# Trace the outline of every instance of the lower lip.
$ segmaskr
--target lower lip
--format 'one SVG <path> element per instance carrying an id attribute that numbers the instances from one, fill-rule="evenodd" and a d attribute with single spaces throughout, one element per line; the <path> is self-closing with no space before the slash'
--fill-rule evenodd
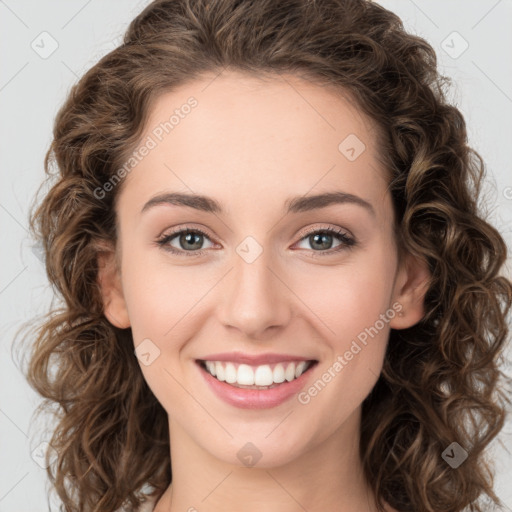
<path id="1" fill-rule="evenodd" d="M 286 381 L 273 388 L 260 390 L 256 389 L 237 388 L 225 382 L 221 382 L 204 369 L 198 362 L 196 362 L 204 378 L 215 394 L 220 398 L 229 404 L 239 408 L 248 409 L 265 409 L 275 407 L 283 403 L 301 390 L 317 362 L 313 363 L 311 367 L 299 377 L 290 382 Z"/>

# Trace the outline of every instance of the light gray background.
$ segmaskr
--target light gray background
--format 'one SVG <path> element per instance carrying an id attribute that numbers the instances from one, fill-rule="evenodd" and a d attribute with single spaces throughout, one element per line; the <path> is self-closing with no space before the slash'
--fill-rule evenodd
<path id="1" fill-rule="evenodd" d="M 0 50 L 1 54 L 0 97 L 1 120 L 0 147 L 1 176 L 0 197 L 1 254 L 0 283 L 0 512 L 39 512 L 48 510 L 45 470 L 37 464 L 37 445 L 49 438 L 41 430 L 41 425 L 30 423 L 31 416 L 40 399 L 26 383 L 11 357 L 11 346 L 14 334 L 22 322 L 47 310 L 51 296 L 42 266 L 27 237 L 28 206 L 43 177 L 43 159 L 50 142 L 53 118 L 72 84 L 94 63 L 117 44 L 129 21 L 147 4 L 147 0 L 62 0 L 30 1 L 0 0 Z M 510 249 L 512 238 L 512 30 L 512 0 L 380 0 L 381 5 L 399 14 L 409 31 L 427 39 L 437 52 L 442 73 L 453 78 L 452 99 L 465 115 L 471 145 L 480 152 L 489 167 L 486 189 L 491 221 L 504 235 Z M 509 421 L 500 439 L 492 445 L 491 452 L 497 464 L 497 492 L 512 511 L 512 490 L 509 484 L 512 476 L 512 425 Z M 52 50 L 52 45 L 59 44 L 50 56 L 43 54 Z M 55 503 L 50 510 L 59 509 Z"/>

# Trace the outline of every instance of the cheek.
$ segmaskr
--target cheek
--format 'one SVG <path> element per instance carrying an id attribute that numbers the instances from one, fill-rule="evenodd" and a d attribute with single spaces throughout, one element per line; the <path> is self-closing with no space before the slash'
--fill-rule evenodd
<path id="1" fill-rule="evenodd" d="M 174 326 L 176 315 L 184 315 L 183 307 L 182 278 L 178 270 L 170 274 L 169 269 L 157 263 L 148 261 L 148 254 L 141 250 L 132 250 L 129 254 L 125 251 L 123 255 L 122 269 L 123 281 L 123 291 L 132 328 L 132 332 L 135 344 L 146 338 L 161 339 L 166 332 Z"/>
<path id="2" fill-rule="evenodd" d="M 158 346 L 164 356 L 161 361 L 166 360 L 168 364 L 175 360 L 175 352 L 179 352 L 189 339 L 200 327 L 199 315 L 206 313 L 212 314 L 212 297 L 216 294 L 208 293 L 220 281 L 222 274 L 206 266 L 176 264 L 156 253 L 155 249 L 134 251 L 123 260 L 123 291 L 131 324 L 133 340 L 136 347 L 142 340 L 148 338 Z"/>
<path id="3" fill-rule="evenodd" d="M 308 295 L 308 305 L 328 328 L 322 328 L 323 336 L 321 353 L 323 357 L 322 370 L 319 374 L 319 380 L 301 394 L 302 403 L 311 404 L 319 410 L 328 410 L 334 425 L 344 421 L 349 413 L 361 404 L 373 387 L 381 371 L 390 330 L 389 323 L 396 313 L 389 303 L 392 290 L 393 269 L 385 259 L 375 258 L 371 267 L 361 261 L 361 266 L 347 267 L 331 274 L 328 291 L 322 294 L 318 290 Z"/>
<path id="4" fill-rule="evenodd" d="M 394 271 L 394 263 L 388 252 L 383 251 L 355 255 L 349 264 L 313 271 L 301 278 L 300 291 L 298 295 L 304 298 L 304 302 L 321 321 L 324 325 L 323 331 L 329 339 L 346 340 L 356 336 L 362 330 L 374 324 L 390 307 L 390 299 L 392 294 Z"/>
<path id="5" fill-rule="evenodd" d="M 189 336 L 186 331 L 189 318 L 193 316 L 193 302 L 197 302 L 190 290 L 190 280 L 186 280 L 187 273 L 168 266 L 164 267 L 160 264 L 149 264 L 146 255 L 134 251 L 123 260 L 123 290 L 129 315 L 134 346 L 137 350 L 140 367 L 146 382 L 160 403 L 168 410 L 187 406 L 187 396 L 171 376 L 178 375 L 180 362 L 179 355 Z M 145 354 L 149 354 L 147 364 L 144 360 Z"/>
<path id="6" fill-rule="evenodd" d="M 374 324 L 388 308 L 392 289 L 395 263 L 391 247 L 382 240 L 375 240 L 371 246 L 348 255 L 346 261 L 337 266 L 308 263 L 282 269 L 281 275 L 290 291 L 274 289 L 278 300 L 288 302 L 291 307 L 301 309 L 304 316 L 328 339 L 346 340 L 355 337 L 364 329 Z M 137 243 L 130 243 L 126 237 L 127 244 L 123 249 L 122 271 L 123 277 L 123 290 L 130 318 L 135 345 L 145 338 L 163 339 L 175 335 L 203 311 L 221 298 L 223 285 L 220 281 L 225 270 L 204 264 L 172 264 L 156 248 L 137 248 Z"/>

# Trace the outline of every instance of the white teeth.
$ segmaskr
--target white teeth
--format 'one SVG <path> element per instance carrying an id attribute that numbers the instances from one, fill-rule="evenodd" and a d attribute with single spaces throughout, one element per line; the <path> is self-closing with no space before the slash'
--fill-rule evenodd
<path id="1" fill-rule="evenodd" d="M 226 364 L 226 368 L 225 375 L 226 379 L 225 379 L 227 383 L 235 383 L 237 380 L 237 371 L 233 363 L 228 363 Z"/>
<path id="2" fill-rule="evenodd" d="M 295 364 L 293 363 L 289 363 L 285 371 L 285 377 L 287 381 L 292 381 L 295 377 Z"/>
<path id="3" fill-rule="evenodd" d="M 243 386 L 271 386 L 275 384 L 283 383 L 285 380 L 289 382 L 299 377 L 311 364 L 306 361 L 283 363 L 279 363 L 275 365 L 273 370 L 268 364 L 255 367 L 245 364 L 239 364 L 237 368 L 233 362 L 205 361 L 205 365 L 208 372 L 220 381 L 225 381 L 230 384 L 237 384 Z"/>
<path id="4" fill-rule="evenodd" d="M 260 386 L 269 386 L 274 383 L 273 378 L 273 372 L 269 365 L 263 365 L 257 367 L 254 377 L 254 384 Z"/>
<path id="5" fill-rule="evenodd" d="M 221 362 L 216 362 L 215 365 L 216 372 L 216 376 L 219 381 L 224 381 L 225 379 L 225 372 L 224 367 Z"/>
<path id="6" fill-rule="evenodd" d="M 273 376 L 273 381 L 276 383 L 280 383 L 284 382 L 285 378 L 285 373 L 283 365 L 279 362 L 274 369 Z"/>
<path id="7" fill-rule="evenodd" d="M 295 372 L 295 378 L 298 378 L 303 372 L 306 366 L 306 362 L 305 361 L 301 361 L 297 366 Z"/>
<path id="8" fill-rule="evenodd" d="M 254 373 L 252 368 L 248 365 L 240 364 L 238 368 L 236 383 L 243 385 L 254 385 Z"/>
<path id="9" fill-rule="evenodd" d="M 210 361 L 206 361 L 206 365 L 209 372 L 211 374 L 214 376 L 216 375 L 215 368 L 215 363 Z"/>

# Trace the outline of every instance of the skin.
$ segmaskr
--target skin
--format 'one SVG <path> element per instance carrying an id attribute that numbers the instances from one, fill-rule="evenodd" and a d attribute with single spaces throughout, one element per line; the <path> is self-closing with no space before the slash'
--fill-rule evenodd
<path id="1" fill-rule="evenodd" d="M 377 511 L 374 500 L 364 476 L 358 451 L 361 405 L 377 381 L 382 365 L 390 328 L 401 329 L 414 325 L 424 316 L 423 299 L 429 275 L 425 264 L 408 255 L 399 267 L 393 233 L 393 211 L 385 173 L 378 160 L 375 125 L 359 111 L 347 97 L 293 75 L 278 75 L 266 81 L 226 69 L 220 76 L 207 75 L 159 97 L 153 105 L 142 141 L 192 95 L 199 104 L 125 177 L 116 206 L 119 234 L 116 250 L 101 254 L 99 278 L 108 319 L 120 328 L 131 326 L 135 348 L 146 338 L 161 352 L 148 366 L 140 364 L 145 380 L 168 414 L 173 482 L 155 506 L 156 512 L 198 510 L 202 512 L 229 511 Z M 295 397 L 274 408 L 259 410 L 241 409 L 223 402 L 209 389 L 194 360 L 215 352 L 286 353 L 320 361 L 307 382 L 310 387 L 351 345 L 356 336 L 374 323 L 397 301 L 404 316 L 395 315 L 309 403 L 303 405 Z M 337 190 L 353 194 L 372 204 L 375 216 L 357 204 L 345 203 L 303 213 L 285 214 L 284 201 L 292 196 L 302 196 Z M 226 211 L 222 214 L 202 212 L 188 207 L 161 204 L 141 213 L 144 203 L 160 193 L 173 191 L 203 194 L 215 198 Z M 176 237 L 169 244 L 184 253 L 197 246 L 206 252 L 199 257 L 175 256 L 155 243 L 159 236 L 184 227 L 200 227 L 209 234 L 194 244 Z M 343 243 L 333 235 L 331 245 L 318 249 L 304 229 L 338 227 L 358 243 L 333 253 Z M 337 147 L 349 134 L 356 134 L 367 148 L 352 162 Z M 253 263 L 247 263 L 235 250 L 247 236 L 253 237 L 264 251 Z M 246 467 L 236 455 L 247 442 L 253 443 L 263 455 L 254 467 Z"/>

